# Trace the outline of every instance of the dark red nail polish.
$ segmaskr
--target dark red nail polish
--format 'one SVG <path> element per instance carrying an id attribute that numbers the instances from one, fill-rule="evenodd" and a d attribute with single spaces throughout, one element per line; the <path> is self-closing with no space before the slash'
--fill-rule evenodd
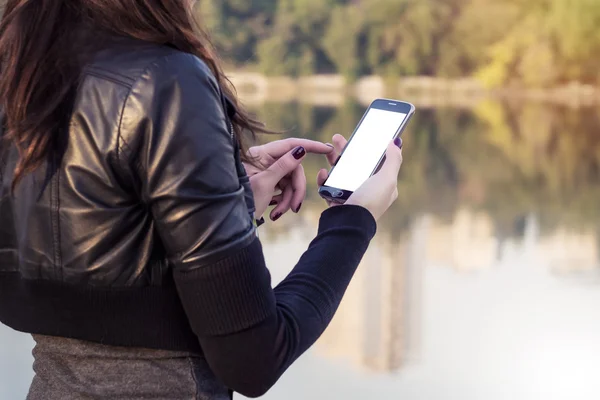
<path id="1" fill-rule="evenodd" d="M 305 156 L 306 152 L 306 150 L 301 146 L 300 146 L 295 149 L 294 150 L 292 154 L 296 160 L 298 160 Z"/>
<path id="2" fill-rule="evenodd" d="M 403 143 L 402 139 L 398 137 L 394 141 L 394 143 L 398 148 L 402 149 Z"/>
<path id="3" fill-rule="evenodd" d="M 275 214 L 272 218 L 272 221 L 276 221 L 283 215 L 280 213 Z"/>
<path id="4" fill-rule="evenodd" d="M 273 206 L 278 204 L 279 203 L 275 200 L 272 200 L 269 204 L 269 206 Z"/>
<path id="5" fill-rule="evenodd" d="M 296 210 L 296 212 L 297 214 L 300 210 L 302 206 L 302 203 L 300 203 Z"/>

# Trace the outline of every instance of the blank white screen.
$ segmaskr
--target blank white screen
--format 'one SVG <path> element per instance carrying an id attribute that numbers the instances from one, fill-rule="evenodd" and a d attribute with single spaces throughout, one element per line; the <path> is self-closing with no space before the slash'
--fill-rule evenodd
<path id="1" fill-rule="evenodd" d="M 371 176 L 381 158 L 384 154 L 389 144 L 404 121 L 406 114 L 371 108 L 368 112 L 352 139 L 347 146 L 342 156 L 331 173 L 325 185 L 334 188 L 350 191 L 354 191 Z"/>

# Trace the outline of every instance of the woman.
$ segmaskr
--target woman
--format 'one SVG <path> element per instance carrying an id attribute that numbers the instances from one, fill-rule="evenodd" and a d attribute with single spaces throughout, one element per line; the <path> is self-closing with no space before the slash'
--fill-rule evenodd
<path id="1" fill-rule="evenodd" d="M 239 106 L 204 35 L 195 31 L 188 0 L 8 0 L 0 28 L 0 96 L 4 126 L 0 166 L 0 321 L 13 328 L 34 335 L 35 376 L 29 392 L 29 399 L 109 398 L 114 399 L 230 399 L 234 390 L 252 398 L 264 394 L 327 327 L 376 229 L 376 221 L 397 197 L 396 183 L 401 161 L 401 142 L 389 147 L 385 166 L 349 199 L 346 205 L 330 208 L 322 213 L 318 234 L 291 273 L 273 290 L 254 223 L 273 202 L 272 221 L 290 209 L 299 212 L 306 185 L 301 163 L 307 152 L 325 154 L 333 163 L 346 142 L 339 136 L 334 139 L 335 149 L 321 143 L 292 139 L 247 149 L 241 132 L 264 132 Z M 317 179 L 322 183 L 328 171 L 321 171 Z"/>

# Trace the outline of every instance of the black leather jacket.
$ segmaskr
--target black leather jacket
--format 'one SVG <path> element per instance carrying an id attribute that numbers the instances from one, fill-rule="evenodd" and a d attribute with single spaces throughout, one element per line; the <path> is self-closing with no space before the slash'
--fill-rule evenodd
<path id="1" fill-rule="evenodd" d="M 251 397 L 265 393 L 285 370 L 314 343 L 329 323 L 376 229 L 372 215 L 364 208 L 352 206 L 335 207 L 322 213 L 318 234 L 289 276 L 274 289 L 254 227 L 252 194 L 228 120 L 233 111 L 206 65 L 194 56 L 166 47 L 123 38 L 97 54 L 93 62 L 85 68 L 68 129 L 68 141 L 61 158 L 21 180 L 13 196 L 9 192 L 17 156 L 15 147 L 3 146 L 0 165 L 0 322 L 20 331 L 85 340 L 109 345 L 191 351 L 205 356 L 220 384 Z"/>
<path id="2" fill-rule="evenodd" d="M 59 168 L 46 180 L 47 170 L 23 179 L 12 198 L 8 193 L 17 154 L 15 150 L 2 154 L 3 184 L 0 220 L 0 270 L 17 268 L 23 277 L 113 287 L 159 285 L 170 268 L 167 254 L 183 256 L 184 264 L 196 267 L 228 252 L 246 246 L 255 236 L 251 218 L 252 196 L 224 110 L 224 99 L 212 74 L 204 63 L 195 57 L 166 47 L 125 39 L 101 52 L 85 70 L 70 123 L 67 148 Z M 185 201 L 173 202 L 176 197 Z"/>

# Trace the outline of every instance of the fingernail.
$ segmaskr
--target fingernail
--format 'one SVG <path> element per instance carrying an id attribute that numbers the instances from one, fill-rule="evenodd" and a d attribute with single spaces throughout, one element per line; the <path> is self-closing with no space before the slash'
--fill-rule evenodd
<path id="1" fill-rule="evenodd" d="M 306 152 L 306 150 L 301 145 L 294 150 L 292 154 L 296 160 L 298 160 L 305 156 Z"/>
<path id="2" fill-rule="evenodd" d="M 302 203 L 299 203 L 301 204 L 297 207 L 296 212 L 297 214 L 299 212 L 302 206 Z"/>
<path id="3" fill-rule="evenodd" d="M 398 137 L 394 141 L 394 143 L 398 148 L 402 149 L 403 143 L 402 139 Z"/>
<path id="4" fill-rule="evenodd" d="M 282 215 L 281 213 L 277 213 L 272 217 L 272 221 L 275 221 L 279 219 Z"/>
<path id="5" fill-rule="evenodd" d="M 269 206 L 273 206 L 278 204 L 279 203 L 275 200 L 272 200 L 269 204 Z"/>

